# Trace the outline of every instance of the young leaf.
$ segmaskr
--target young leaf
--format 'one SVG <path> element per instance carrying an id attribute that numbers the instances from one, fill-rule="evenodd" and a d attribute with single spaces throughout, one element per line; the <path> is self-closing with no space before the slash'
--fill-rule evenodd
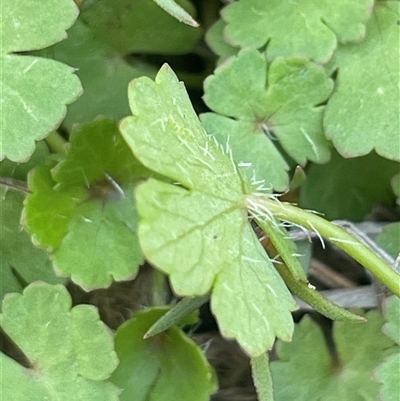
<path id="1" fill-rule="evenodd" d="M 13 54 L 19 52 L 41 49 L 61 40 L 66 37 L 65 31 L 73 24 L 78 14 L 78 9 L 73 0 L 51 0 L 44 2 L 17 2 L 13 0 L 3 0 L 1 8 L 1 40 L 0 61 L 2 68 L 0 93 L 2 105 L 0 119 L 2 123 L 2 138 L 0 150 L 0 160 L 6 157 L 14 161 L 23 161 L 29 158 L 35 149 L 35 141 L 42 139 L 59 126 L 66 113 L 66 105 L 72 103 L 80 94 L 82 90 L 79 80 L 73 73 L 74 69 L 56 61 L 32 56 Z"/>
<path id="2" fill-rule="evenodd" d="M 71 299 L 65 287 L 61 285 L 53 286 L 43 283 L 35 283 L 27 287 L 22 294 L 8 294 L 3 301 L 3 313 L 0 317 L 1 327 L 20 348 L 31 363 L 30 368 L 26 368 L 2 353 L 2 395 L 6 400 L 24 401 L 30 399 L 53 400 L 118 401 L 119 388 L 106 380 L 117 366 L 118 360 L 113 348 L 113 339 L 107 327 L 100 321 L 97 310 L 92 306 L 82 304 L 71 309 Z"/>
<path id="3" fill-rule="evenodd" d="M 62 275 L 70 277 L 78 284 L 89 289 L 109 286 L 112 280 L 123 280 L 134 277 L 142 260 L 136 232 L 137 219 L 134 205 L 133 188 L 139 178 L 147 176 L 148 172 L 133 156 L 121 137 L 114 121 L 105 119 L 81 126 L 71 135 L 70 148 L 66 158 L 56 166 L 43 166 L 33 171 L 29 179 L 29 186 L 32 191 L 26 201 L 24 217 L 26 226 L 36 242 L 49 250 L 56 268 Z"/>
<path id="4" fill-rule="evenodd" d="M 322 332 L 310 318 L 306 317 L 296 327 L 292 343 L 279 342 L 277 352 L 280 360 L 271 362 L 271 366 L 276 401 L 285 400 L 314 400 L 335 401 L 339 400 L 356 401 L 361 400 L 376 401 L 377 397 L 379 386 L 371 377 L 372 370 L 386 358 L 398 351 L 398 347 L 380 331 L 384 320 L 377 311 L 371 311 L 366 316 L 368 322 L 361 325 L 355 325 L 351 323 L 338 322 L 334 324 L 333 335 L 337 352 L 337 359 L 330 355 Z"/>
<path id="5" fill-rule="evenodd" d="M 391 177 L 400 170 L 400 164 L 380 157 L 374 152 L 366 156 L 350 159 L 343 158 L 337 152 L 333 151 L 331 161 L 324 165 L 313 164 L 308 166 L 307 179 L 300 191 L 300 204 L 303 208 L 320 211 L 328 220 L 345 219 L 352 221 L 360 221 L 369 213 L 376 203 L 391 203 L 394 199 L 390 186 Z"/>
<path id="6" fill-rule="evenodd" d="M 247 187 L 233 161 L 211 137 L 207 136 L 191 106 L 187 93 L 170 68 L 166 65 L 161 68 L 154 82 L 147 78 L 139 78 L 131 83 L 129 89 L 129 100 L 133 116 L 123 120 L 120 126 L 121 132 L 138 159 L 147 167 L 174 180 L 176 185 L 152 179 L 139 186 L 136 192 L 137 206 L 140 217 L 139 234 L 141 246 L 148 260 L 169 275 L 174 291 L 181 296 L 204 295 L 212 289 L 211 306 L 224 336 L 235 338 L 250 355 L 258 356 L 272 346 L 275 336 L 288 340 L 291 336 L 293 324 L 290 312 L 295 306 L 293 299 L 258 241 L 247 219 L 244 191 Z"/>
<path id="7" fill-rule="evenodd" d="M 201 29 L 182 24 L 163 10 L 152 0 L 107 0 L 101 0 L 81 13 L 81 19 L 92 31 L 96 39 L 109 44 L 121 54 L 138 53 L 181 54 L 189 52 L 200 38 Z M 192 15 L 195 15 L 195 7 L 187 0 L 178 0 L 179 5 Z"/>
<path id="8" fill-rule="evenodd" d="M 334 56 L 333 65 L 338 69 L 337 84 L 335 92 L 329 100 L 324 117 L 324 125 L 327 137 L 332 140 L 337 150 L 345 157 L 352 157 L 366 155 L 374 149 L 381 156 L 390 159 L 400 161 L 399 135 L 399 48 L 399 26 L 400 2 L 392 0 L 376 2 L 373 16 L 367 24 L 367 34 L 365 40 L 357 44 L 344 44 L 339 46 Z M 374 68 L 364 68 L 369 64 Z"/>
<path id="9" fill-rule="evenodd" d="M 223 19 L 228 23 L 224 33 L 228 42 L 243 47 L 260 48 L 268 43 L 268 59 L 272 60 L 279 56 L 287 57 L 296 56 L 303 56 L 320 63 L 327 62 L 336 48 L 338 42 L 360 41 L 365 35 L 365 24 L 371 14 L 373 0 L 360 0 L 356 2 L 345 0 L 333 2 L 316 2 L 312 0 L 301 1 L 259 0 L 241 0 L 228 5 L 222 12 Z"/>
<path id="10" fill-rule="evenodd" d="M 375 240 L 377 244 L 381 246 L 389 255 L 393 257 L 394 261 L 399 256 L 400 252 L 400 222 L 396 222 L 388 225 L 384 227 L 381 233 L 377 236 Z"/>
<path id="11" fill-rule="evenodd" d="M 62 282 L 64 280 L 55 276 L 52 264 L 47 253 L 43 250 L 36 248 L 32 243 L 30 237 L 26 231 L 22 230 L 20 220 L 25 196 L 23 193 L 0 186 L 0 202 L 1 218 L 0 241 L 0 299 L 8 292 L 22 292 L 23 288 L 26 284 L 36 280 L 41 280 L 53 284 Z M 39 143 L 36 150 L 28 163 L 20 164 L 15 163 L 5 160 L 0 164 L 0 176 L 13 178 L 25 182 L 29 170 L 47 159 L 48 152 L 44 143 Z"/>
<path id="12" fill-rule="evenodd" d="M 170 327 L 168 331 L 146 340 L 142 338 L 151 325 L 162 317 L 168 309 L 164 308 L 153 308 L 138 312 L 128 321 L 118 328 L 115 340 L 115 348 L 121 363 L 111 376 L 111 381 L 124 390 L 120 396 L 120 401 L 174 401 L 179 400 L 202 401 L 208 401 L 210 396 L 216 389 L 217 385 L 213 371 L 200 348 L 177 327 Z"/>
<path id="13" fill-rule="evenodd" d="M 96 39 L 88 26 L 79 19 L 68 32 L 68 38 L 52 47 L 53 56 L 56 60 L 67 63 L 77 69 L 76 75 L 80 78 L 85 89 L 81 97 L 68 108 L 68 112 L 63 123 L 70 131 L 75 123 L 84 123 L 93 121 L 98 115 L 102 115 L 119 120 L 129 112 L 129 107 L 126 97 L 126 87 L 133 78 L 145 75 L 154 77 L 157 69 L 141 62 L 127 63 L 119 53 L 107 44 Z"/>
<path id="14" fill-rule="evenodd" d="M 333 89 L 333 83 L 320 66 L 301 58 L 277 59 L 267 68 L 267 62 L 264 56 L 256 50 L 241 50 L 238 56 L 223 64 L 205 82 L 205 102 L 215 112 L 219 114 L 207 113 L 202 116 L 202 121 L 208 133 L 214 135 L 223 143 L 229 142 L 232 147 L 234 160 L 240 164 L 253 163 L 246 171 L 249 178 L 255 177 L 265 179 L 267 185 L 273 186 L 277 190 L 286 190 L 289 184 L 287 173 L 288 167 L 286 162 L 271 140 L 276 137 L 288 154 L 300 164 L 304 165 L 307 160 L 326 162 L 329 158 L 329 146 L 323 134 L 322 117 L 324 106 L 317 106 L 327 99 Z"/>

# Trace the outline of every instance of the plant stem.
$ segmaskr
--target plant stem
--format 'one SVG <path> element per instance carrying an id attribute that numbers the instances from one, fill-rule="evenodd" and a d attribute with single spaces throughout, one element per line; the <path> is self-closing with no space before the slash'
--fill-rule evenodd
<path id="1" fill-rule="evenodd" d="M 253 381 L 257 391 L 259 401 L 274 401 L 273 389 L 273 385 L 271 373 L 269 365 L 269 358 L 267 352 L 257 357 L 252 357 L 251 359 L 252 375 Z"/>
<path id="2" fill-rule="evenodd" d="M 167 291 L 168 286 L 167 281 L 165 274 L 156 269 L 152 269 L 152 305 L 156 306 L 163 305 L 167 304 L 168 293 L 168 289 Z"/>
<path id="3" fill-rule="evenodd" d="M 55 131 L 53 131 L 45 140 L 47 144 L 52 151 L 61 155 L 66 155 L 67 151 L 65 146 L 67 142 L 60 134 L 59 132 Z"/>
<path id="4" fill-rule="evenodd" d="M 259 217 L 263 212 L 267 218 L 270 218 L 271 214 L 280 220 L 298 225 L 307 229 L 315 232 L 319 237 L 323 237 L 337 246 L 351 256 L 366 268 L 373 274 L 395 294 L 400 297 L 400 275 L 380 257 L 356 238 L 342 228 L 324 219 L 313 212 L 307 211 L 287 203 L 278 201 L 266 195 L 258 195 L 253 194 L 248 196 L 248 200 L 249 210 Z"/>

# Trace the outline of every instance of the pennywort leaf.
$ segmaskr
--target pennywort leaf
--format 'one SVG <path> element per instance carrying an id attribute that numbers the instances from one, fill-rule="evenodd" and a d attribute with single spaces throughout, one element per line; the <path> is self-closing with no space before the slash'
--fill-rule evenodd
<path id="1" fill-rule="evenodd" d="M 42 166 L 32 171 L 28 181 L 32 194 L 28 196 L 25 207 L 24 218 L 25 225 L 35 241 L 50 252 L 56 269 L 61 275 L 70 277 L 78 284 L 88 289 L 110 286 L 112 279 L 123 280 L 134 277 L 142 260 L 142 256 L 137 239 L 136 229 L 137 219 L 134 206 L 133 189 L 139 178 L 148 176 L 148 171 L 135 159 L 119 134 L 116 123 L 112 120 L 104 119 L 80 127 L 71 136 L 69 149 L 66 159 L 57 164 Z"/>
<path id="2" fill-rule="evenodd" d="M 71 103 L 80 95 L 82 88 L 79 79 L 73 74 L 74 69 L 56 61 L 27 55 L 22 56 L 14 53 L 41 49 L 60 41 L 66 37 L 66 31 L 73 23 L 78 15 L 78 9 L 73 0 L 51 0 L 44 2 L 38 1 L 22 2 L 10 0 L 4 0 L 2 4 L 1 21 L 1 45 L 0 62 L 2 66 L 0 100 L 2 104 L 0 118 L 2 122 L 2 139 L 0 147 L 0 160 L 6 157 L 14 161 L 24 161 L 28 159 L 35 149 L 35 141 L 42 139 L 59 126 L 66 113 L 66 105 Z"/>
<path id="3" fill-rule="evenodd" d="M 136 191 L 137 208 L 140 216 L 139 235 L 141 246 L 147 259 L 158 268 L 169 275 L 174 292 L 183 296 L 203 295 L 211 290 L 211 306 L 224 336 L 235 338 L 250 355 L 258 356 L 272 346 L 275 336 L 288 340 L 291 336 L 293 325 L 290 313 L 295 307 L 293 299 L 258 241 L 247 219 L 245 192 L 248 187 L 232 159 L 214 139 L 206 134 L 190 104 L 186 91 L 170 68 L 166 65 L 161 68 L 154 82 L 146 77 L 133 80 L 129 88 L 129 100 L 133 116 L 125 118 L 121 123 L 120 128 L 125 140 L 136 156 L 145 166 L 171 179 L 172 184 L 151 179 L 140 185 Z"/>
<path id="4" fill-rule="evenodd" d="M 3 313 L 0 317 L 1 327 L 21 349 L 31 364 L 31 368 L 26 368 L 2 353 L 2 396 L 9 400 L 23 401 L 28 399 L 75 400 L 118 401 L 119 389 L 107 380 L 119 362 L 113 348 L 113 338 L 105 324 L 101 322 L 97 311 L 93 306 L 81 305 L 72 308 L 71 298 L 63 285 L 53 285 L 37 282 L 27 287 L 22 294 L 8 294 L 3 301 Z"/>

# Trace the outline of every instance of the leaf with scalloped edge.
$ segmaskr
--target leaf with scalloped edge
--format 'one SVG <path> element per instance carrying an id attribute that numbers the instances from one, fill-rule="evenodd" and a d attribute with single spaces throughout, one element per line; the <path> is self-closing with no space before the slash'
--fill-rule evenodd
<path id="1" fill-rule="evenodd" d="M 218 68 L 205 82 L 204 102 L 216 113 L 206 113 L 200 117 L 208 133 L 216 136 L 221 143 L 229 142 L 236 162 L 245 166 L 249 163 L 245 171 L 248 177 L 265 180 L 266 186 L 271 186 L 280 191 L 287 189 L 289 182 L 287 173 L 288 165 L 274 144 L 274 139 L 278 140 L 287 153 L 300 164 L 304 165 L 309 160 L 323 163 L 329 159 L 329 144 L 324 136 L 322 122 L 324 106 L 318 106 L 329 97 L 334 84 L 319 65 L 300 58 L 277 59 L 268 66 L 265 58 L 259 51 L 246 49 L 239 52 L 238 56 L 230 59 Z"/>
<path id="2" fill-rule="evenodd" d="M 183 85 L 168 66 L 164 64 L 154 82 L 146 77 L 133 80 L 129 88 L 129 101 L 133 116 L 125 118 L 119 125 L 123 136 L 137 158 L 147 167 L 172 179 L 173 184 L 151 179 L 137 188 L 136 195 L 138 212 L 141 218 L 139 225 L 139 236 L 142 249 L 147 259 L 158 268 L 169 275 L 174 292 L 182 296 L 202 295 L 212 290 L 211 306 L 223 335 L 235 338 L 250 355 L 259 355 L 273 346 L 275 335 L 289 341 L 293 327 L 290 311 L 295 308 L 294 301 L 251 228 L 247 217 L 245 192 L 248 184 L 242 177 L 233 161 L 213 138 L 206 134 L 195 113 Z"/>
<path id="3" fill-rule="evenodd" d="M 374 149 L 380 156 L 390 159 L 400 161 L 399 131 L 400 122 L 399 103 L 400 94 L 399 29 L 400 1 L 378 1 L 375 6 L 373 16 L 368 22 L 366 38 L 361 43 L 340 45 L 337 50 L 331 63 L 333 67 L 338 69 L 336 88 L 327 105 L 324 118 L 324 126 L 327 137 L 332 140 L 339 153 L 345 157 L 353 157 L 365 155 Z"/>
<path id="4" fill-rule="evenodd" d="M 341 0 L 333 2 L 328 0 L 316 2 L 312 0 L 295 0 L 291 1 L 271 0 L 240 0 L 228 5 L 222 12 L 222 16 L 227 25 L 223 33 L 227 42 L 240 47 L 260 48 L 267 45 L 268 49 L 267 56 L 270 61 L 279 56 L 287 57 L 298 56 L 305 57 L 320 63 L 327 62 L 331 57 L 339 42 L 361 41 L 365 34 L 365 24 L 371 15 L 373 0 L 360 0 L 355 2 L 351 0 Z"/>
<path id="5" fill-rule="evenodd" d="M 113 280 L 126 280 L 135 276 L 142 259 L 136 231 L 137 219 L 133 194 L 133 189 L 139 178 L 148 176 L 148 171 L 135 159 L 119 134 L 116 121 L 104 119 L 88 124 L 82 125 L 72 133 L 69 150 L 65 160 L 56 165 L 47 165 L 34 170 L 29 177 L 29 186 L 33 193 L 27 197 L 24 214 L 24 221 L 35 242 L 48 249 L 56 269 L 61 275 L 69 277 L 84 288 L 90 289 L 109 286 Z"/>
<path id="6" fill-rule="evenodd" d="M 133 317 L 117 329 L 115 341 L 115 348 L 120 360 L 119 365 L 111 377 L 111 381 L 124 390 L 120 396 L 120 401 L 174 401 L 179 400 L 202 401 L 208 401 L 211 395 L 216 389 L 216 382 L 213 370 L 200 347 L 187 337 L 183 331 L 175 326 L 168 329 L 167 331 L 145 340 L 144 335 L 151 325 L 165 314 L 168 308 L 162 307 L 148 309 L 135 313 Z"/>
<path id="7" fill-rule="evenodd" d="M 72 308 L 72 299 L 63 285 L 54 286 L 38 282 L 28 286 L 21 294 L 7 294 L 3 302 L 3 312 L 0 316 L 1 327 L 24 353 L 30 363 L 30 367 L 24 367 L 1 352 L 2 380 L 2 397 L 7 400 L 21 401 L 30 400 L 70 400 L 93 401 L 117 401 L 120 390 L 108 380 L 118 363 L 111 332 L 100 319 L 96 308 L 88 305 L 79 305 Z"/>
<path id="8" fill-rule="evenodd" d="M 64 280 L 55 276 L 52 263 L 49 259 L 47 252 L 34 246 L 28 233 L 21 226 L 20 221 L 25 194 L 2 186 L 0 186 L 0 201 L 1 219 L 0 242 L 0 300 L 6 293 L 13 292 L 22 292 L 25 285 L 37 280 L 41 280 L 53 284 L 63 282 Z M 20 164 L 5 160 L 0 163 L 0 176 L 19 180 L 24 183 L 30 169 L 46 161 L 47 160 L 48 152 L 46 145 L 40 141 L 37 147 L 29 162 Z"/>
<path id="9" fill-rule="evenodd" d="M 6 157 L 14 161 L 25 161 L 30 157 L 35 148 L 35 142 L 45 137 L 59 126 L 66 113 L 66 105 L 72 103 L 81 93 L 82 89 L 79 79 L 73 74 L 74 69 L 56 61 L 34 56 L 20 55 L 14 53 L 41 49 L 49 46 L 65 38 L 67 29 L 73 24 L 78 15 L 78 9 L 73 0 L 63 0 L 33 1 L 25 2 L 10 0 L 3 0 L 1 16 L 1 49 L 0 62 L 2 66 L 0 98 L 2 105 L 0 117 L 2 124 L 2 140 L 0 146 L 0 160 Z"/>
<path id="10" fill-rule="evenodd" d="M 279 360 L 271 362 L 271 367 L 275 391 L 275 397 L 276 401 L 294 400 L 299 401 L 314 400 L 335 401 L 339 400 L 354 401 L 364 400 L 369 401 L 377 400 L 379 384 L 371 378 L 372 373 L 377 365 L 398 351 L 398 347 L 386 336 L 382 333 L 381 329 L 384 322 L 382 316 L 376 311 L 372 311 L 366 314 L 368 322 L 364 323 L 353 323 L 335 322 L 333 328 L 333 339 L 335 343 L 337 354 L 337 360 L 329 353 L 323 333 L 316 323 L 308 317 L 303 318 L 301 322 L 296 325 L 292 343 L 279 342 L 277 350 Z"/>

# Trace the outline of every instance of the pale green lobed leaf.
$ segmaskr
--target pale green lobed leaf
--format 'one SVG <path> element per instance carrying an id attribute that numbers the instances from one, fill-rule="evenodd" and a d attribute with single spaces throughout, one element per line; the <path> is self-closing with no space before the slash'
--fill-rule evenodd
<path id="1" fill-rule="evenodd" d="M 371 15 L 373 0 L 363 0 L 355 2 L 347 0 L 341 0 L 334 2 L 327 0 L 316 2 L 312 0 L 296 0 L 292 1 L 270 0 L 241 0 L 228 5 L 222 12 L 222 16 L 227 25 L 224 31 L 226 42 L 242 47 L 260 48 L 266 45 L 268 46 L 268 59 L 272 60 L 279 56 L 287 57 L 300 56 L 322 63 L 327 62 L 331 57 L 339 42 L 359 41 L 365 36 L 365 24 Z"/>
<path id="2" fill-rule="evenodd" d="M 338 322 L 334 322 L 333 337 L 338 355 L 337 362 L 329 353 L 324 336 L 320 328 L 308 317 L 304 318 L 295 328 L 295 334 L 291 343 L 279 343 L 277 349 L 279 360 L 272 362 L 271 367 L 275 391 L 275 401 L 295 399 L 299 400 L 322 399 L 328 401 L 344 400 L 355 401 L 363 400 L 370 401 L 377 400 L 379 385 L 371 376 L 376 366 L 390 356 L 398 352 L 398 347 L 381 332 L 383 320 L 380 314 L 376 311 L 372 311 L 366 314 L 367 322 L 362 324 Z"/>
<path id="3" fill-rule="evenodd" d="M 399 103 L 400 90 L 399 61 L 399 25 L 400 3 L 396 1 L 376 2 L 373 15 L 367 25 L 367 34 L 365 40 L 358 44 L 345 44 L 338 47 L 332 62 L 333 66 L 338 69 L 337 82 L 336 88 L 326 107 L 324 122 L 325 131 L 328 138 L 332 140 L 339 153 L 345 157 L 352 157 L 365 155 L 374 150 L 381 156 L 390 159 L 400 161 L 400 152 L 399 129 L 400 124 Z"/>
<path id="4" fill-rule="evenodd" d="M 2 26 L 1 35 L 2 48 L 0 62 L 2 66 L 0 100 L 3 105 L 1 109 L 0 118 L 2 122 L 2 140 L 0 150 L 0 160 L 6 157 L 14 161 L 25 161 L 33 154 L 35 147 L 35 142 L 44 138 L 59 126 L 66 113 L 66 105 L 71 103 L 83 92 L 79 79 L 73 74 L 74 69 L 56 61 L 32 56 L 12 54 L 17 52 L 41 49 L 61 40 L 66 37 L 66 30 L 73 24 L 78 14 L 78 9 L 73 0 L 58 0 L 21 2 L 12 0 L 4 0 L 2 5 L 1 22 Z"/>
<path id="5" fill-rule="evenodd" d="M 263 179 L 267 187 L 271 186 L 278 190 L 286 190 L 289 184 L 287 175 L 288 165 L 273 143 L 275 139 L 296 162 L 303 165 L 309 160 L 319 162 L 326 162 L 330 155 L 329 144 L 324 135 L 322 123 L 324 107 L 319 105 L 329 97 L 334 84 L 319 65 L 300 58 L 277 59 L 268 66 L 265 57 L 256 50 L 245 49 L 216 69 L 215 73 L 206 79 L 204 100 L 213 111 L 223 116 L 233 118 L 229 124 L 226 119 L 206 116 L 204 122 L 207 132 L 218 137 L 223 142 L 230 142 L 236 162 L 253 162 L 252 167 L 245 170 L 247 177 L 251 179 L 255 176 L 258 180 Z M 242 145 L 246 141 L 248 145 Z"/>
<path id="6" fill-rule="evenodd" d="M 3 329 L 24 353 L 31 365 L 30 369 L 23 367 L 2 353 L 3 379 L 3 398 L 17 401 L 50 399 L 55 400 L 73 399 L 83 401 L 117 401 L 120 390 L 107 380 L 118 364 L 111 333 L 99 317 L 97 310 L 93 306 L 80 305 L 71 309 L 72 301 L 65 287 L 60 285 L 55 286 L 38 282 L 27 287 L 22 294 L 8 294 L 3 301 L 3 313 L 1 317 L 1 325 Z"/>
<path id="7" fill-rule="evenodd" d="M 176 181 L 175 185 L 152 179 L 139 186 L 136 192 L 138 213 L 141 218 L 139 225 L 140 244 L 147 259 L 158 268 L 168 274 L 175 292 L 183 296 L 203 295 L 213 288 L 211 305 L 221 329 L 226 336 L 236 338 L 248 354 L 257 356 L 271 347 L 275 336 L 289 339 L 293 324 L 290 312 L 296 307 L 290 294 L 250 228 L 245 203 L 245 195 L 248 185 L 225 150 L 206 134 L 192 108 L 185 89 L 168 66 L 163 66 L 154 82 L 147 78 L 142 78 L 132 81 L 129 90 L 129 99 L 133 117 L 128 117 L 121 122 L 121 132 L 138 159 L 147 167 Z M 237 294 L 246 294 L 238 312 L 237 306 Z"/>
<path id="8" fill-rule="evenodd" d="M 66 158 L 59 163 L 40 167 L 32 171 L 29 181 L 29 186 L 33 193 L 27 197 L 24 214 L 24 223 L 36 243 L 50 251 L 56 270 L 62 275 L 70 277 L 78 284 L 87 289 L 106 287 L 114 280 L 126 280 L 134 277 L 143 259 L 137 236 L 137 217 L 133 195 L 133 189 L 138 180 L 148 176 L 149 172 L 134 157 L 120 135 L 115 120 L 103 119 L 78 127 L 73 133 L 70 139 L 70 146 Z"/>

